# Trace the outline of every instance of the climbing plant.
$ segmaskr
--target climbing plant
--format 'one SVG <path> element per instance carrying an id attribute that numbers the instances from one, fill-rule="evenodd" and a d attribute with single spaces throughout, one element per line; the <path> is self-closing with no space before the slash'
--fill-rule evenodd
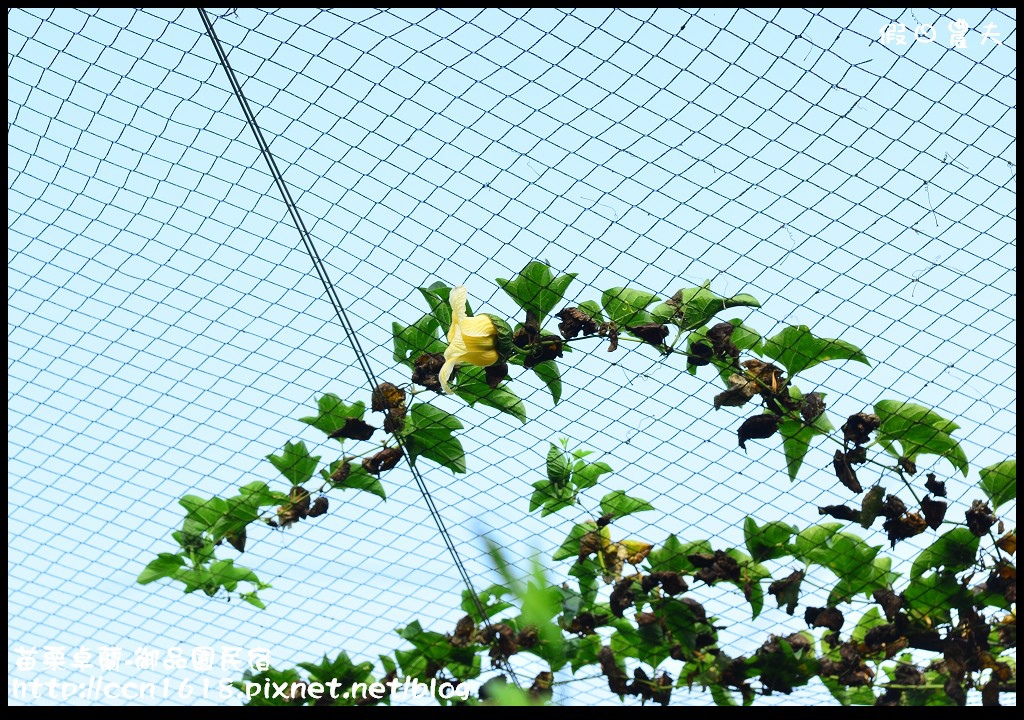
<path id="1" fill-rule="evenodd" d="M 556 583 L 538 566 L 527 581 L 514 577 L 496 546 L 490 550 L 503 582 L 463 596 L 464 616 L 454 628 L 425 629 L 417 621 L 398 631 L 411 647 L 380 658 L 381 674 L 371 662 L 354 663 L 345 652 L 296 669 L 249 672 L 235 684 L 251 704 L 370 704 L 388 701 L 388 695 L 327 693 L 325 685 L 426 683 L 451 688 L 482 675 L 485 656 L 493 667 L 506 667 L 510 657 L 525 652 L 547 666 L 524 691 L 493 678 L 474 696 L 431 691 L 439 703 L 541 703 L 551 697 L 555 671 L 599 671 L 612 694 L 667 705 L 678 688 L 706 688 L 718 705 L 752 704 L 759 695 L 793 692 L 817 677 L 843 705 L 963 705 L 971 689 L 980 689 L 983 704 L 998 704 L 1001 691 L 1015 688 L 1015 531 L 994 513 L 1015 496 L 1015 458 L 979 469 L 978 493 L 967 508 L 951 505 L 938 473 L 917 471 L 921 456 L 943 458 L 951 471 L 969 477 L 970 466 L 953 421 L 907 398 L 882 398 L 870 408 L 842 408 L 821 392 L 797 387 L 803 372 L 822 362 L 870 362 L 859 348 L 841 339 L 819 337 L 806 325 L 789 326 L 768 338 L 740 319 L 720 319 L 729 308 L 760 308 L 753 295 L 719 296 L 708 282 L 664 298 L 632 287 L 615 287 L 570 307 L 562 301 L 576 274 L 556 276 L 544 262 L 532 261 L 515 278 L 495 280 L 522 311 L 516 320 L 471 312 L 467 288 L 435 284 L 421 289 L 426 312 L 409 324 L 393 323 L 393 360 L 406 376 L 376 386 L 366 402 L 347 403 L 330 392 L 319 398 L 316 413 L 300 419 L 340 443 L 336 456 L 314 456 L 300 440 L 267 457 L 288 482 L 283 491 L 253 481 L 228 498 L 184 496 L 185 520 L 173 536 L 178 551 L 162 553 L 139 574 L 142 585 L 166 578 L 213 596 L 233 593 L 262 609 L 259 592 L 270 587 L 251 570 L 221 556 L 224 542 L 241 554 L 254 528 L 290 529 L 329 512 L 328 494 L 351 490 L 387 497 L 382 475 L 401 463 L 432 462 L 458 475 L 470 464 L 457 432 L 465 429 L 457 417 L 430 402 L 444 392 L 528 422 L 527 407 L 514 389 L 518 373 L 534 372 L 557 405 L 561 398 L 564 354 L 605 346 L 614 353 L 629 342 L 685 364 L 690 374 L 715 373 L 723 390 L 705 401 L 715 408 L 742 408 L 746 417 L 737 424 L 737 452 L 753 441 L 781 444 L 787 477 L 797 482 L 810 447 L 829 442 L 836 478 L 852 496 L 846 504 L 820 507 L 816 518 L 782 517 L 761 525 L 746 517 L 743 547 L 717 547 L 697 529 L 681 524 L 666 537 L 622 537 L 616 521 L 654 509 L 649 500 L 622 491 L 600 492 L 602 477 L 616 470 L 565 438 L 552 438 L 526 509 L 545 518 L 571 508 L 599 508 L 601 514 L 571 526 L 549 563 L 569 566 Z M 702 589 L 721 584 L 734 587 L 757 618 L 769 596 L 791 616 L 802 606 L 805 629 L 768 635 L 752 656 L 735 655 L 720 645 L 716 620 L 701 603 Z M 934 538 L 903 575 L 895 571 L 886 547 L 872 545 L 859 533 L 878 524 L 892 549 L 903 540 L 930 532 Z M 800 591 L 808 575 L 824 578 L 835 577 L 824 607 L 809 606 Z M 797 567 L 783 577 L 772 577 L 768 562 Z"/>

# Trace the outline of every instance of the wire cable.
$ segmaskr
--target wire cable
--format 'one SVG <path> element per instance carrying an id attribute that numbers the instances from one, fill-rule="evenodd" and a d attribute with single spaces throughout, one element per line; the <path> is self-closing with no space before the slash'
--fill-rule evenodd
<path id="1" fill-rule="evenodd" d="M 346 337 L 352 347 L 370 388 L 378 387 L 379 382 L 359 341 L 358 334 L 347 313 L 334 285 L 330 281 L 324 262 L 317 251 L 311 236 L 295 203 L 239 83 L 222 45 L 204 8 L 198 8 L 201 18 L 244 115 L 286 205 L 319 278 L 340 321 Z M 400 436 L 394 435 L 396 440 L 404 455 L 417 485 L 457 570 L 469 592 L 480 616 L 489 628 L 491 624 L 462 559 L 422 476 L 413 463 Z M 518 688 L 522 686 L 508 659 L 504 659 L 500 663 Z"/>

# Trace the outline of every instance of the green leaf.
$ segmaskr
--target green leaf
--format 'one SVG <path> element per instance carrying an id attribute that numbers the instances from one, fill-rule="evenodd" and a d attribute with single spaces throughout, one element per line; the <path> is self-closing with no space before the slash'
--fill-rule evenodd
<path id="1" fill-rule="evenodd" d="M 933 627 L 950 622 L 950 610 L 962 604 L 963 598 L 963 589 L 952 572 L 936 572 L 912 579 L 902 593 L 905 605 L 911 622 Z"/>
<path id="2" fill-rule="evenodd" d="M 532 484 L 534 491 L 530 499 L 529 511 L 532 512 L 538 508 L 543 507 L 542 513 L 543 517 L 575 504 L 576 500 L 576 493 L 570 485 L 556 485 L 547 480 L 540 480 Z"/>
<path id="3" fill-rule="evenodd" d="M 552 557 L 553 562 L 569 558 L 576 558 L 579 554 L 580 541 L 587 532 L 596 531 L 598 528 L 596 522 L 592 521 L 588 521 L 583 523 L 575 525 L 570 531 L 567 537 L 556 551 Z"/>
<path id="4" fill-rule="evenodd" d="M 178 501 L 187 511 L 187 519 L 195 523 L 196 527 L 192 531 L 201 532 L 213 527 L 221 518 L 228 509 L 227 501 L 219 497 L 214 497 L 207 499 L 192 495 L 185 495 Z"/>
<path id="5" fill-rule="evenodd" d="M 604 462 L 600 462 L 588 463 L 582 460 L 577 460 L 573 465 L 571 481 L 578 491 L 590 488 L 597 484 L 600 475 L 613 472 L 612 467 L 608 464 Z"/>
<path id="6" fill-rule="evenodd" d="M 861 617 L 852 633 L 851 638 L 854 642 L 862 642 L 866 636 L 868 631 L 875 627 L 885 624 L 886 620 L 881 614 L 877 606 L 872 605 Z"/>
<path id="7" fill-rule="evenodd" d="M 911 579 L 919 578 L 925 571 L 942 567 L 948 572 L 957 573 L 974 565 L 979 545 L 979 538 L 975 536 L 967 528 L 959 527 L 945 533 L 934 541 L 931 545 L 923 550 L 913 562 L 910 575 Z"/>
<path id="8" fill-rule="evenodd" d="M 675 314 L 678 326 L 684 330 L 693 330 L 706 324 L 718 313 L 728 308 L 741 306 L 752 307 L 760 307 L 760 303 L 753 296 L 744 293 L 728 298 L 719 296 L 710 290 L 710 279 L 699 287 L 693 288 L 686 288 L 679 290 L 672 300 L 672 304 L 676 306 Z"/>
<path id="9" fill-rule="evenodd" d="M 183 557 L 177 554 L 167 553 L 160 553 L 157 558 L 151 561 L 138 576 L 136 582 L 144 585 L 166 577 L 174 577 L 181 567 L 185 565 L 185 561 Z"/>
<path id="10" fill-rule="evenodd" d="M 594 665 L 598 663 L 598 654 L 601 648 L 601 637 L 595 634 L 582 637 L 570 637 L 566 639 L 564 648 L 566 657 L 574 674 L 580 669 L 589 665 Z"/>
<path id="11" fill-rule="evenodd" d="M 239 488 L 240 495 L 244 496 L 255 506 L 260 507 L 265 506 L 278 505 L 287 500 L 287 494 L 270 490 L 269 486 L 265 483 L 261 481 L 255 481 Z"/>
<path id="12" fill-rule="evenodd" d="M 966 477 L 968 473 L 968 463 L 966 454 L 958 442 L 949 435 L 960 426 L 942 417 L 929 408 L 913 403 L 889 400 L 881 400 L 873 407 L 881 423 L 876 435 L 878 441 L 891 455 L 904 457 L 912 461 L 920 454 L 932 454 L 944 457 Z M 898 441 L 902 452 L 896 453 L 892 447 Z"/>
<path id="13" fill-rule="evenodd" d="M 693 574 L 697 569 L 688 559 L 688 555 L 699 554 L 711 554 L 715 553 L 709 540 L 703 540 L 680 542 L 674 534 L 669 536 L 662 546 L 652 550 L 646 559 L 653 572 L 663 571 L 678 572 L 682 574 Z"/>
<path id="14" fill-rule="evenodd" d="M 981 478 L 980 487 L 992 503 L 993 510 L 997 510 L 999 506 L 1016 498 L 1016 459 L 1003 461 L 979 470 L 979 474 Z"/>
<path id="15" fill-rule="evenodd" d="M 329 435 L 345 425 L 346 419 L 350 417 L 362 419 L 366 408 L 365 403 L 358 401 L 351 406 L 347 405 L 336 394 L 328 393 L 319 398 L 318 403 L 319 415 L 300 418 L 300 421 L 310 425 Z"/>
<path id="16" fill-rule="evenodd" d="M 763 354 L 784 366 L 791 378 L 804 370 L 822 362 L 834 360 L 854 360 L 870 366 L 870 362 L 859 348 L 842 340 L 815 337 L 806 325 L 788 327 L 765 342 L 763 348 Z"/>
<path id="17" fill-rule="evenodd" d="M 418 288 L 430 307 L 430 313 L 438 324 L 443 333 L 447 333 L 452 323 L 452 311 L 450 303 L 450 287 L 438 281 L 426 288 Z M 471 309 L 467 303 L 467 315 L 472 315 Z"/>
<path id="18" fill-rule="evenodd" d="M 445 636 L 437 632 L 423 630 L 418 621 L 415 621 L 397 633 L 403 638 L 407 640 L 428 659 L 439 665 L 443 666 L 451 652 L 452 646 Z"/>
<path id="19" fill-rule="evenodd" d="M 739 706 L 734 698 L 733 693 L 721 685 L 713 684 L 708 688 L 711 691 L 712 699 L 716 706 L 722 707 Z"/>
<path id="20" fill-rule="evenodd" d="M 562 384 L 559 367 L 553 359 L 539 363 L 532 368 L 540 380 L 545 383 L 552 396 L 553 404 L 557 405 L 561 398 L 562 394 Z"/>
<path id="21" fill-rule="evenodd" d="M 832 537 L 844 527 L 842 523 L 830 522 L 811 526 L 798 533 L 795 539 L 793 552 L 794 556 L 808 563 L 817 562 L 817 558 L 823 553 L 830 553 L 830 542 Z"/>
<path id="22" fill-rule="evenodd" d="M 607 494 L 601 500 L 601 510 L 604 515 L 611 514 L 616 518 L 620 518 L 638 512 L 650 510 L 654 510 L 654 508 L 649 502 L 636 498 L 628 496 L 624 491 L 618 490 Z"/>
<path id="23" fill-rule="evenodd" d="M 662 302 L 651 309 L 650 313 L 653 319 L 653 321 L 662 324 L 669 324 L 675 315 L 676 308 L 668 303 Z"/>
<path id="24" fill-rule="evenodd" d="M 890 588 L 895 581 L 899 579 L 899 575 L 891 571 L 891 557 L 876 557 L 875 558 L 842 576 L 828 596 L 827 605 L 832 606 L 852 601 L 857 594 L 863 594 L 868 597 L 877 589 Z"/>
<path id="25" fill-rule="evenodd" d="M 511 603 L 501 600 L 503 596 L 511 594 L 511 590 L 501 585 L 494 584 L 477 594 L 484 611 L 484 616 L 482 616 L 469 590 L 463 590 L 461 608 L 479 624 L 508 608 L 513 607 Z"/>
<path id="26" fill-rule="evenodd" d="M 271 454 L 266 456 L 269 461 L 290 481 L 293 486 L 298 486 L 308 481 L 313 476 L 321 456 L 310 456 L 304 442 L 293 443 L 289 441 L 285 445 L 283 453 L 279 456 Z"/>
<path id="27" fill-rule="evenodd" d="M 426 353 L 443 353 L 447 346 L 438 339 L 438 331 L 440 327 L 435 316 L 429 313 L 424 315 L 412 325 L 406 327 L 396 322 L 392 322 L 392 327 L 394 351 L 393 356 L 395 361 L 412 368 L 416 359 Z"/>
<path id="28" fill-rule="evenodd" d="M 458 383 L 454 390 L 456 394 L 472 406 L 477 403 L 497 409 L 505 413 L 511 414 L 525 424 L 526 420 L 526 411 L 521 399 L 503 383 L 492 389 L 485 381 L 485 369 L 473 366 L 461 366 L 458 373 Z"/>
<path id="29" fill-rule="evenodd" d="M 762 336 L 754 329 L 746 325 L 739 319 L 734 318 L 729 321 L 735 328 L 730 339 L 735 346 L 740 350 L 749 350 L 756 354 L 761 355 L 763 348 Z"/>
<path id="30" fill-rule="evenodd" d="M 654 294 L 623 287 L 616 287 L 605 291 L 602 296 L 602 305 L 610 320 L 616 323 L 621 327 L 625 327 L 653 322 L 653 316 L 644 309 L 658 298 Z"/>
<path id="31" fill-rule="evenodd" d="M 266 605 L 258 598 L 256 590 L 239 594 L 240 599 L 260 609 L 266 609 Z"/>
<path id="32" fill-rule="evenodd" d="M 496 279 L 498 284 L 516 303 L 519 307 L 528 312 L 533 312 L 541 323 L 562 300 L 569 285 L 578 274 L 571 273 L 555 278 L 550 268 L 546 263 L 534 260 L 528 263 L 514 280 Z"/>
<path id="33" fill-rule="evenodd" d="M 812 439 L 816 436 L 826 436 L 833 431 L 834 427 L 828 418 L 826 413 L 822 412 L 810 425 L 796 419 L 787 419 L 780 423 L 779 432 L 783 438 L 783 447 L 786 460 L 788 474 L 791 481 L 795 480 L 808 450 Z"/>
<path id="34" fill-rule="evenodd" d="M 605 320 L 600 305 L 595 301 L 590 300 L 580 303 L 578 307 L 600 325 L 605 322 Z"/>
<path id="35" fill-rule="evenodd" d="M 367 492 L 377 496 L 386 501 L 386 492 L 378 477 L 370 474 L 360 463 L 350 464 L 350 472 L 343 482 L 339 483 L 331 480 L 333 474 L 343 463 L 342 459 L 331 463 L 329 470 L 320 470 L 321 474 L 326 481 L 330 483 L 331 487 L 341 489 L 350 489 Z"/>
<path id="36" fill-rule="evenodd" d="M 456 473 L 466 472 L 465 453 L 460 441 L 452 435 L 453 431 L 463 428 L 462 423 L 450 413 L 426 403 L 416 403 L 408 413 L 403 434 L 403 441 L 411 463 L 415 463 L 418 457 L 425 457 Z"/>
<path id="37" fill-rule="evenodd" d="M 733 583 L 744 593 L 744 597 L 750 602 L 752 610 L 752 618 L 756 619 L 763 609 L 764 591 L 761 585 L 761 580 L 770 578 L 770 574 L 766 568 L 738 549 L 732 548 L 725 551 L 729 556 L 736 560 L 740 567 L 740 580 Z"/>
<path id="38" fill-rule="evenodd" d="M 250 569 L 234 565 L 233 560 L 229 559 L 223 559 L 215 562 L 210 565 L 210 573 L 213 580 L 221 585 L 228 591 L 234 591 L 237 587 L 238 583 L 244 581 L 253 583 L 259 585 L 260 581 L 254 572 Z"/>
<path id="39" fill-rule="evenodd" d="M 870 688 L 865 686 L 859 687 L 848 687 L 840 684 L 837 678 L 824 676 L 820 678 L 822 682 L 828 689 L 835 699 L 843 706 L 858 705 L 874 705 L 876 701 L 875 695 Z"/>
<path id="40" fill-rule="evenodd" d="M 744 522 L 744 534 L 746 546 L 753 559 L 759 562 L 770 559 L 776 559 L 789 554 L 789 538 L 797 532 L 797 527 L 781 521 L 771 521 L 760 527 L 753 518 L 748 516 Z"/>
<path id="41" fill-rule="evenodd" d="M 560 487 L 568 486 L 568 484 L 571 472 L 568 460 L 563 450 L 551 442 L 546 460 L 546 466 L 547 476 L 550 482 L 554 485 Z"/>

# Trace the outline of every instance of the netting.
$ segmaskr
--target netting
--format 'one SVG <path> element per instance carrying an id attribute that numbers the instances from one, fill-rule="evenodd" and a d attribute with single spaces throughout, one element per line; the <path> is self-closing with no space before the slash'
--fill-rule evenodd
<path id="1" fill-rule="evenodd" d="M 951 505 L 973 500 L 978 468 L 1015 456 L 1015 12 L 1004 10 L 903 10 L 891 18 L 872 10 L 493 9 L 263 10 L 244 8 L 209 15 L 377 378 L 408 383 L 392 356 L 392 322 L 411 323 L 427 311 L 417 287 L 467 285 L 474 307 L 512 319 L 520 312 L 493 280 L 514 277 L 532 259 L 578 276 L 566 292 L 567 305 L 627 285 L 664 298 L 709 279 L 718 294 L 752 293 L 763 307 L 736 311 L 766 336 L 797 323 L 861 347 L 874 366 L 826 362 L 806 374 L 843 418 L 885 397 L 914 400 L 954 420 L 973 471 L 966 480 L 939 458 L 929 467 L 947 480 Z M 323 435 L 299 422 L 325 393 L 365 400 L 369 389 L 197 12 L 165 9 L 11 9 L 8 14 L 9 116 L 9 678 L 87 680 L 105 656 L 107 680 L 221 677 L 233 674 L 112 666 L 110 648 L 267 647 L 278 667 L 346 652 L 357 662 L 406 646 L 394 630 L 414 622 L 443 633 L 455 628 L 464 586 L 407 467 L 384 474 L 387 502 L 361 492 L 332 495 L 332 511 L 318 523 L 250 539 L 243 561 L 273 585 L 266 610 L 134 581 L 147 561 L 173 549 L 182 495 L 223 495 L 256 479 L 281 488 L 283 479 L 265 458 L 296 438 L 325 450 Z M 621 533 L 660 544 L 668 534 L 741 548 L 743 519 L 818 522 L 818 507 L 847 501 L 825 448 L 812 448 L 798 481 L 789 482 L 780 448 L 766 442 L 735 448 L 740 410 L 710 406 L 719 381 L 639 347 L 608 354 L 597 343 L 562 358 L 564 391 L 558 406 L 533 373 L 512 373 L 528 422 L 450 397 L 430 400 L 462 420 L 467 474 L 420 463 L 422 475 L 478 591 L 495 580 L 481 536 L 498 541 L 516 572 L 528 574 L 534 554 L 546 563 L 572 524 L 594 516 L 594 503 L 543 519 L 526 509 L 550 443 L 563 437 L 616 469 L 601 485 L 652 501 L 656 509 L 616 524 Z M 757 621 L 735 587 L 702 590 L 724 647 L 748 655 L 790 618 L 770 601 Z M 570 704 L 616 702 L 603 678 L 562 674 L 556 700 Z M 161 701 L 230 703 L 196 684 L 194 696 Z M 820 683 L 797 696 L 800 702 L 835 702 Z M 675 691 L 674 704 L 708 704 L 707 694 Z M 71 668 L 74 651 L 88 649 L 94 668 Z M 969 25 L 963 48 L 950 40 L 960 18 Z M 901 544 L 909 558 L 931 540 L 923 536 Z M 83 703 L 80 696 L 10 701 Z M 888 544 L 878 529 L 864 532 L 872 544 Z M 32 650 L 34 670 L 14 668 Z M 824 584 L 807 599 L 824 604 Z"/>

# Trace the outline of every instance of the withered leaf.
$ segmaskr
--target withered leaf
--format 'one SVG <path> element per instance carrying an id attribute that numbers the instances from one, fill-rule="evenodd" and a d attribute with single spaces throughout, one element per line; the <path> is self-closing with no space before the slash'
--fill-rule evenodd
<path id="1" fill-rule="evenodd" d="M 663 706 L 667 706 L 669 704 L 673 687 L 673 681 L 672 677 L 663 671 L 661 675 L 655 680 L 653 689 L 652 687 L 650 699 Z"/>
<path id="2" fill-rule="evenodd" d="M 635 593 L 633 589 L 633 579 L 626 578 L 619 581 L 614 587 L 609 596 L 609 605 L 614 616 L 622 619 L 625 609 L 633 605 L 635 597 Z"/>
<path id="3" fill-rule="evenodd" d="M 750 439 L 765 439 L 770 437 L 778 431 L 779 421 L 779 417 L 773 414 L 762 414 L 748 418 L 743 422 L 738 430 L 739 446 L 746 451 L 745 442 Z"/>
<path id="4" fill-rule="evenodd" d="M 926 476 L 927 480 L 925 486 L 928 491 L 937 497 L 946 497 L 947 494 L 945 486 L 945 482 L 937 481 L 935 473 L 928 473 Z"/>
<path id="5" fill-rule="evenodd" d="M 806 424 L 812 424 L 824 411 L 826 407 L 821 393 L 814 392 L 804 395 L 800 407 L 800 413 Z"/>
<path id="6" fill-rule="evenodd" d="M 828 506 L 819 507 L 818 511 L 820 515 L 828 515 L 840 520 L 859 522 L 861 521 L 861 515 L 860 511 L 854 509 L 843 505 L 832 505 Z"/>
<path id="7" fill-rule="evenodd" d="M 310 517 L 318 517 L 327 513 L 329 506 L 328 498 L 325 496 L 319 496 L 313 503 L 308 515 Z"/>
<path id="8" fill-rule="evenodd" d="M 768 594 L 776 596 L 779 608 L 785 603 L 787 614 L 792 615 L 798 602 L 799 596 L 799 589 L 805 574 L 801 569 L 793 572 L 784 579 L 775 581 L 769 585 Z"/>
<path id="9" fill-rule="evenodd" d="M 864 496 L 862 502 L 860 522 L 862 527 L 869 528 L 881 511 L 885 489 L 881 486 L 877 484 L 870 488 Z"/>
<path id="10" fill-rule="evenodd" d="M 720 322 L 709 328 L 706 334 L 707 339 L 711 342 L 717 354 L 721 354 L 720 350 L 730 339 L 736 327 L 730 322 Z"/>
<path id="11" fill-rule="evenodd" d="M 910 538 L 922 533 L 927 528 L 927 524 L 923 517 L 917 513 L 909 513 L 901 517 L 891 518 L 883 522 L 883 529 L 887 532 L 892 548 L 900 540 Z"/>
<path id="12" fill-rule="evenodd" d="M 500 663 L 518 652 L 518 646 L 516 642 L 514 630 L 504 623 L 497 623 L 486 628 L 485 639 L 486 643 L 492 645 L 489 654 L 492 660 L 492 666 L 497 667 Z"/>
<path id="13" fill-rule="evenodd" d="M 894 495 L 888 495 L 881 507 L 880 513 L 886 517 L 891 519 L 896 518 L 906 513 L 907 507 L 899 498 Z"/>
<path id="14" fill-rule="evenodd" d="M 589 531 L 581 537 L 579 546 L 578 561 L 583 562 L 589 555 L 601 552 L 604 543 L 600 533 L 593 531 Z"/>
<path id="15" fill-rule="evenodd" d="M 279 507 L 277 513 L 280 526 L 286 528 L 298 521 L 308 516 L 310 505 L 310 493 L 301 486 L 293 486 L 289 492 L 289 502 Z"/>
<path id="16" fill-rule="evenodd" d="M 350 463 L 344 462 L 331 474 L 330 479 L 331 482 L 337 485 L 343 484 L 347 479 L 351 471 Z"/>
<path id="17" fill-rule="evenodd" d="M 877 603 L 881 606 L 888 622 L 892 622 L 895 618 L 903 605 L 903 599 L 901 595 L 897 595 L 893 590 L 886 588 L 880 588 L 873 591 L 872 596 Z"/>
<path id="18" fill-rule="evenodd" d="M 343 426 L 329 435 L 330 439 L 337 439 L 341 438 L 357 440 L 369 440 L 377 428 L 368 424 L 362 420 L 354 417 L 347 417 Z"/>
<path id="19" fill-rule="evenodd" d="M 412 376 L 412 382 L 439 393 L 443 392 L 438 375 L 444 364 L 445 360 L 444 355 L 440 353 L 428 353 L 422 355 L 415 360 Z"/>
<path id="20" fill-rule="evenodd" d="M 818 608 L 808 607 L 805 612 L 805 620 L 810 627 L 824 627 L 836 632 L 840 631 L 845 621 L 844 617 L 842 612 L 836 608 L 832 607 Z"/>
<path id="21" fill-rule="evenodd" d="M 870 441 L 870 433 L 878 429 L 881 424 L 881 420 L 877 415 L 864 413 L 860 413 L 850 416 L 845 424 L 841 428 L 844 434 L 844 442 L 847 444 L 852 443 L 858 445 L 864 445 Z"/>
<path id="22" fill-rule="evenodd" d="M 788 383 L 782 376 L 784 371 L 776 365 L 754 359 L 744 361 L 741 365 L 758 383 L 760 392 L 775 394 L 781 393 Z"/>
<path id="23" fill-rule="evenodd" d="M 499 362 L 485 368 L 485 380 L 487 385 L 493 389 L 497 388 L 500 383 L 506 379 L 509 373 L 508 363 L 503 362 Z"/>
<path id="24" fill-rule="evenodd" d="M 849 463 L 845 453 L 840 450 L 836 450 L 834 455 L 833 464 L 834 470 L 837 477 L 842 484 L 854 493 L 860 493 L 862 489 L 855 472 Z"/>
<path id="25" fill-rule="evenodd" d="M 225 537 L 229 543 L 239 552 L 244 552 L 247 538 L 246 528 L 244 527 L 237 532 L 228 532 Z"/>
<path id="26" fill-rule="evenodd" d="M 983 706 L 1002 706 L 999 700 L 1000 690 L 1000 683 L 998 679 L 992 678 L 982 687 L 981 697 Z"/>
<path id="27" fill-rule="evenodd" d="M 562 321 L 558 326 L 559 331 L 565 339 L 569 340 L 574 338 L 581 333 L 585 336 L 594 334 L 598 332 L 598 325 L 589 314 L 577 307 L 567 307 L 555 315 Z"/>
<path id="28" fill-rule="evenodd" d="M 616 350 L 618 346 L 618 326 L 614 323 L 602 323 L 599 328 L 599 337 L 609 337 L 609 346 L 607 350 L 608 352 L 612 352 Z"/>
<path id="29" fill-rule="evenodd" d="M 936 531 L 942 523 L 947 509 L 947 503 L 943 501 L 934 500 L 927 494 L 921 501 L 921 509 L 929 528 Z"/>
<path id="30" fill-rule="evenodd" d="M 466 647 L 471 644 L 476 631 L 476 626 L 472 616 L 466 615 L 457 622 L 455 632 L 450 639 L 450 643 L 455 647 L 461 648 Z"/>
<path id="31" fill-rule="evenodd" d="M 913 461 L 906 457 L 902 456 L 898 458 L 898 465 L 902 470 L 910 475 L 916 474 L 917 470 L 916 464 Z"/>
<path id="32" fill-rule="evenodd" d="M 552 696 L 553 674 L 549 671 L 541 671 L 536 677 L 532 685 L 528 690 L 528 694 L 534 699 L 548 698 Z"/>
<path id="33" fill-rule="evenodd" d="M 626 539 L 617 544 L 625 550 L 625 561 L 633 565 L 638 565 L 646 558 L 653 548 L 652 544 L 641 541 Z"/>
<path id="34" fill-rule="evenodd" d="M 387 432 L 393 435 L 400 433 L 405 425 L 405 419 L 407 412 L 405 405 L 399 407 L 389 409 L 385 415 L 385 420 L 382 428 Z"/>
<path id="35" fill-rule="evenodd" d="M 664 345 L 664 341 L 668 334 L 669 330 L 665 325 L 658 323 L 646 323 L 628 327 L 629 331 L 644 342 L 660 348 Z"/>
<path id="36" fill-rule="evenodd" d="M 532 368 L 541 363 L 550 360 L 562 357 L 563 342 L 560 337 L 553 335 L 543 335 L 538 340 L 535 347 L 531 353 L 524 358 L 523 365 L 526 368 Z"/>
<path id="37" fill-rule="evenodd" d="M 399 461 L 402 457 L 402 451 L 396 447 L 384 449 L 369 458 L 365 458 L 362 462 L 363 467 L 369 473 L 373 475 L 377 475 L 396 466 Z"/>
<path id="38" fill-rule="evenodd" d="M 539 341 L 540 337 L 539 321 L 536 315 L 532 311 L 526 310 L 526 322 L 517 328 L 513 334 L 512 338 L 513 344 L 520 348 L 524 348 Z"/>
<path id="39" fill-rule="evenodd" d="M 677 572 L 665 571 L 653 572 L 643 577 L 641 583 L 642 591 L 647 592 L 660 585 L 668 595 L 672 596 L 686 591 L 688 587 L 681 574 Z"/>
<path id="40" fill-rule="evenodd" d="M 851 466 L 857 464 L 862 464 L 866 462 L 867 458 L 867 448 L 862 446 L 858 446 L 847 450 L 846 455 L 847 460 Z"/>
<path id="41" fill-rule="evenodd" d="M 708 365 L 713 354 L 713 349 L 705 343 L 698 342 L 691 345 L 690 352 L 687 356 L 687 364 L 695 366 L 703 366 Z"/>
<path id="42" fill-rule="evenodd" d="M 965 512 L 968 528 L 971 533 L 979 537 L 984 536 L 995 523 L 997 520 L 988 504 L 980 500 L 976 500 L 972 502 L 969 510 Z"/>
<path id="43" fill-rule="evenodd" d="M 398 408 L 404 406 L 406 401 L 406 392 L 391 383 L 385 382 L 380 384 L 372 391 L 371 398 L 371 409 L 374 411 L 382 411 L 393 408 Z"/>
<path id="44" fill-rule="evenodd" d="M 609 689 L 613 694 L 622 695 L 628 694 L 628 691 L 625 672 L 617 665 L 613 651 L 609 646 L 603 645 L 598 652 L 598 660 L 602 674 L 608 678 Z"/>
<path id="45" fill-rule="evenodd" d="M 1015 554 L 1016 540 L 1016 535 L 1015 531 L 1011 531 L 998 539 L 995 544 L 999 549 L 1011 555 Z"/>
<path id="46" fill-rule="evenodd" d="M 516 640 L 520 648 L 527 649 L 534 647 L 539 641 L 539 637 L 538 628 L 534 625 L 530 625 L 523 628 L 518 634 Z"/>
<path id="47" fill-rule="evenodd" d="M 739 374 L 731 374 L 728 379 L 729 389 L 717 395 L 714 399 L 714 406 L 716 410 L 722 407 L 737 407 L 746 404 L 751 398 L 759 393 L 760 389 L 757 383 Z"/>
<path id="48" fill-rule="evenodd" d="M 710 585 L 720 580 L 726 580 L 738 582 L 741 574 L 739 564 L 734 558 L 723 551 L 715 551 L 714 554 L 700 553 L 692 554 L 687 556 L 688 560 L 699 569 L 697 573 L 694 573 L 694 577 Z"/>

